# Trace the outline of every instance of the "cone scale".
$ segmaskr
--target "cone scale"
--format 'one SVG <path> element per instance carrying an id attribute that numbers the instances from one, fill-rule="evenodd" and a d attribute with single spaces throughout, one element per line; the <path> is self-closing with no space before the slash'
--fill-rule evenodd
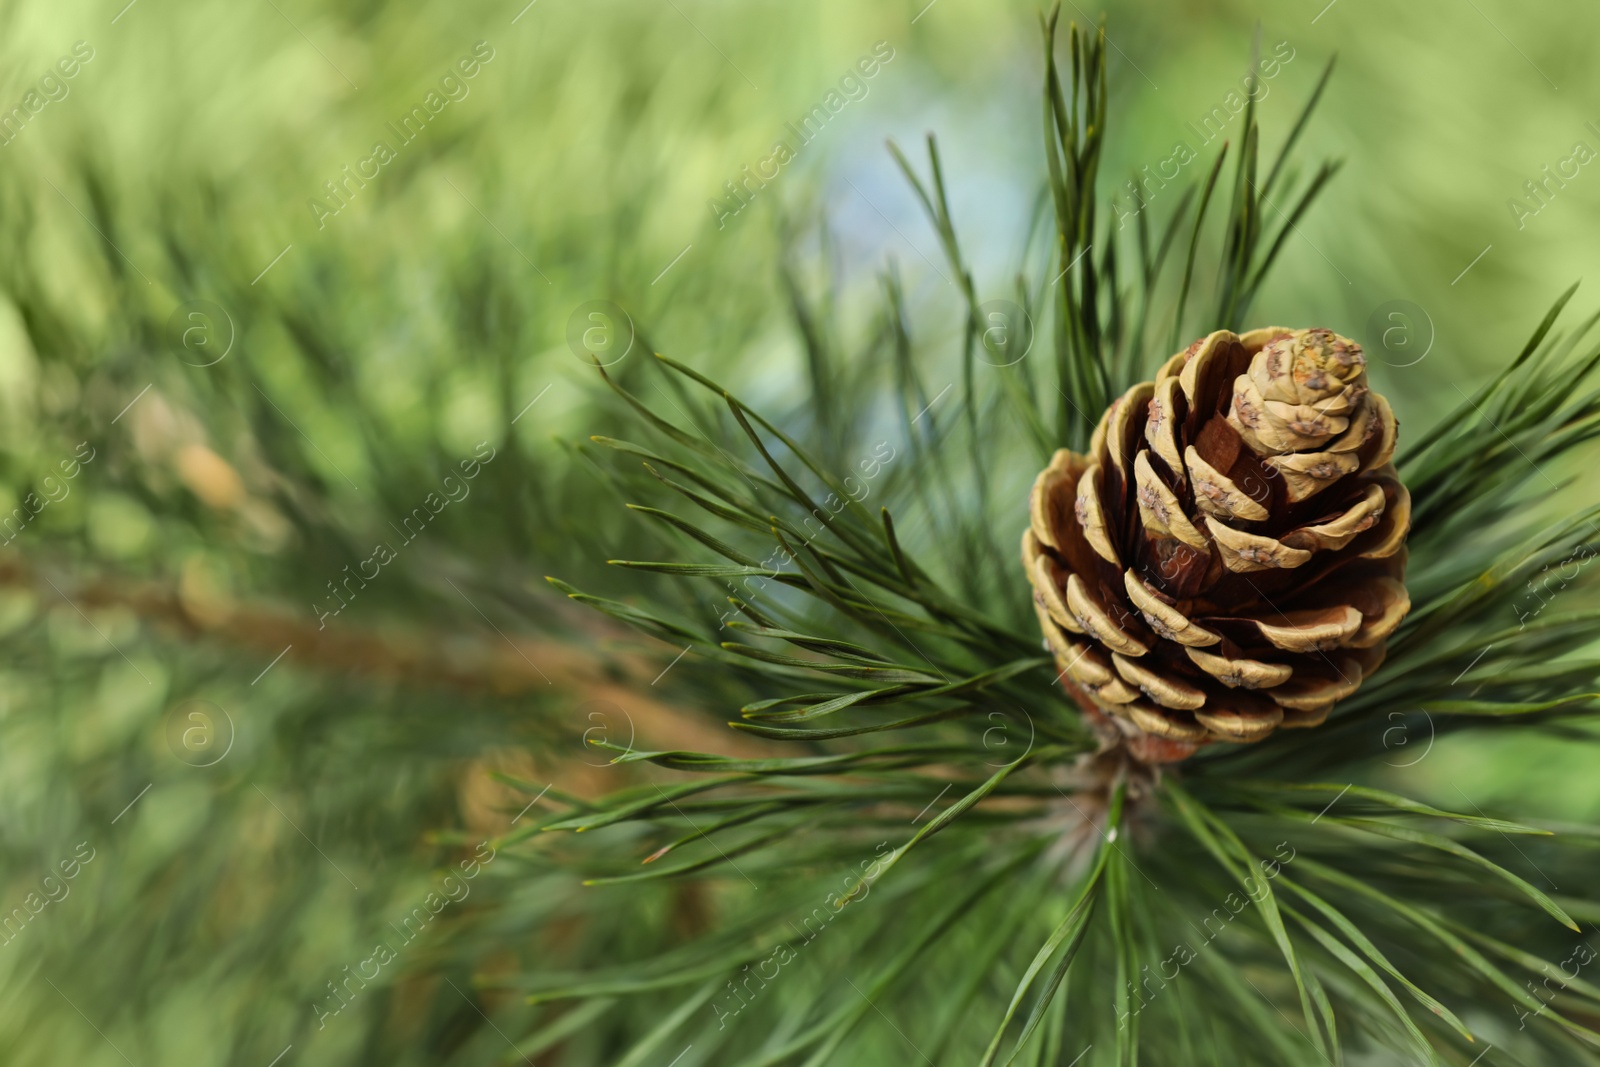
<path id="1" fill-rule="evenodd" d="M 1244 333 L 1214 332 L 1170 359 L 1154 378 L 1125 392 L 1101 417 L 1086 455 L 1060 449 L 1034 483 L 1022 553 L 1041 627 L 1067 689 L 1110 745 L 1120 743 L 1145 762 L 1172 762 L 1213 741 L 1257 742 L 1278 729 L 1316 726 L 1382 664 L 1386 642 L 1411 606 L 1403 584 L 1410 499 L 1391 462 L 1398 427 L 1386 400 L 1368 388 L 1361 347 L 1327 330 L 1267 328 Z"/>

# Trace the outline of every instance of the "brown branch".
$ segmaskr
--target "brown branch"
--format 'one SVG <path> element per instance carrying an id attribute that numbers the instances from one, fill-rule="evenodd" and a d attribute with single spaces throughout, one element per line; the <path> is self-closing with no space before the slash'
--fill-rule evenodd
<path id="1" fill-rule="evenodd" d="M 703 710 L 673 705 L 647 694 L 668 658 L 617 648 L 635 636 L 595 620 L 578 643 L 522 634 L 503 635 L 464 629 L 445 635 L 429 631 L 380 630 L 352 625 L 320 626 L 282 609 L 235 601 L 181 582 L 174 585 L 103 575 L 77 581 L 42 571 L 14 552 L 0 558 L 0 585 L 31 590 L 43 603 L 63 598 L 79 610 L 123 609 L 163 633 L 188 641 L 211 641 L 258 653 L 263 667 L 283 653 L 282 666 L 495 696 L 567 691 L 581 701 L 609 700 L 624 709 L 636 727 L 638 737 L 653 747 L 677 747 L 734 754 L 772 755 L 771 747 L 746 734 L 726 729 Z"/>

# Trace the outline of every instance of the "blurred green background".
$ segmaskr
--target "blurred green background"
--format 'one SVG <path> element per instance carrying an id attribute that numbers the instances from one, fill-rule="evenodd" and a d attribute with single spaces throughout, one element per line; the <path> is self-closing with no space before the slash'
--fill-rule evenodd
<path id="1" fill-rule="evenodd" d="M 576 886 L 502 861 L 339 1017 L 317 1025 L 328 982 L 368 955 L 377 932 L 424 898 L 456 855 L 430 835 L 455 830 L 472 843 L 510 828 L 524 797 L 488 779 L 490 767 L 580 793 L 611 781 L 582 741 L 595 728 L 689 748 L 725 745 L 705 680 L 650 682 L 674 651 L 603 629 L 547 590 L 546 572 L 617 590 L 602 564 L 635 536 L 575 445 L 617 427 L 569 336 L 592 326 L 585 305 L 607 301 L 604 326 L 636 338 L 613 372 L 626 376 L 651 348 L 707 369 L 757 403 L 779 401 L 804 380 L 782 269 L 827 298 L 830 331 L 863 337 L 879 308 L 878 272 L 895 264 L 922 337 L 954 346 L 962 324 L 934 239 L 883 145 L 939 135 L 956 222 L 983 289 L 1008 293 L 1041 184 L 1038 9 L 1033 3 L 483 2 L 7 3 L 0 34 L 0 512 L 47 495 L 51 502 L 1 549 L 0 908 L 25 908 L 82 841 L 95 858 L 0 946 L 0 1042 L 6 1064 L 292 1064 L 516 1062 L 499 1035 L 538 1027 L 516 1002 L 469 993 L 469 978 Z M 1345 170 L 1297 230 L 1255 309 L 1259 322 L 1329 325 L 1369 345 L 1375 382 L 1414 432 L 1508 358 L 1592 255 L 1600 170 L 1576 163 L 1535 202 L 1524 187 L 1600 141 L 1592 42 L 1600 12 L 1567 4 L 1296 2 L 1112 4 L 1112 133 L 1105 188 L 1160 162 L 1241 84 L 1254 38 L 1284 61 L 1260 101 L 1267 148 L 1275 149 L 1330 56 L 1339 66 L 1303 145 L 1305 158 L 1342 157 Z M 1575 794 L 1559 748 L 1459 742 L 1396 770 L 1415 792 L 1527 798 L 1527 807 L 1577 821 L 1600 811 L 1600 784 Z M 482 443 L 495 451 L 469 488 L 332 620 L 330 589 Z M 740 181 L 876 47 L 880 65 L 818 134 L 733 214 L 724 183 Z M 521 1046 L 572 1063 L 589 1062 L 576 1039 L 548 1033 Z M 95 457 L 70 481 L 46 481 L 83 441 Z M 1427 738 L 1392 737 L 1394 765 L 1418 759 Z M 407 142 L 392 129 L 420 106 L 427 123 Z"/>

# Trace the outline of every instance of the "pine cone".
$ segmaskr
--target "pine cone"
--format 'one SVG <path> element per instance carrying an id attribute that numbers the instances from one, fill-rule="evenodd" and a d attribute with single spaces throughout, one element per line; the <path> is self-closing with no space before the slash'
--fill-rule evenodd
<path id="1" fill-rule="evenodd" d="M 1410 609 L 1403 578 L 1410 503 L 1391 461 L 1398 427 L 1386 399 L 1368 389 L 1361 347 L 1329 331 L 1266 328 L 1244 334 L 1216 331 L 1169 360 L 1151 382 L 1139 383 L 1109 407 L 1095 431 L 1088 456 L 1061 449 L 1034 483 L 1023 550 L 1039 620 L 1068 688 L 1097 725 L 1114 724 L 1154 760 L 1182 758 L 1209 741 L 1257 741 L 1281 727 L 1316 727 L 1381 664 L 1387 639 Z"/>

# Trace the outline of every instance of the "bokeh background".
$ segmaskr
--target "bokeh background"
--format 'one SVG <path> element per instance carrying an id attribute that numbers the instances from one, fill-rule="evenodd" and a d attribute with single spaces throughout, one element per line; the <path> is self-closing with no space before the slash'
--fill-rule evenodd
<path id="1" fill-rule="evenodd" d="M 28 912 L 0 937 L 0 1044 L 6 1064 L 517 1063 L 505 1033 L 538 1062 L 592 1063 L 579 1018 L 552 1021 L 508 995 L 473 989 L 472 975 L 535 965 L 508 950 L 526 924 L 561 921 L 561 900 L 580 888 L 506 853 L 334 1019 L 327 984 L 369 957 L 375 937 L 429 894 L 459 849 L 512 829 L 539 786 L 582 796 L 617 782 L 586 739 L 730 751 L 713 679 L 688 667 L 661 675 L 676 650 L 606 628 L 552 592 L 546 573 L 625 593 L 605 564 L 636 537 L 581 444 L 618 427 L 572 337 L 596 321 L 634 340 L 613 371 L 623 376 L 653 348 L 708 370 L 759 405 L 805 381 L 804 349 L 790 323 L 791 285 L 825 293 L 827 332 L 865 337 L 881 307 L 880 272 L 897 271 L 920 335 L 955 346 L 962 325 L 934 238 L 885 147 L 938 134 L 956 222 L 983 288 L 1009 292 L 1041 185 L 1038 7 L 1030 2 L 426 2 L 27 2 L 5 4 L 0 29 L 0 510 L 50 500 L 0 551 L 0 913 Z M 1302 145 L 1305 158 L 1339 157 L 1345 168 L 1295 233 L 1255 308 L 1258 322 L 1329 325 L 1363 341 L 1407 431 L 1425 427 L 1515 352 L 1560 291 L 1592 268 L 1600 168 L 1600 82 L 1590 55 L 1600 10 L 1491 0 L 1119 3 L 1104 9 L 1113 50 L 1110 185 L 1162 160 L 1243 78 L 1253 49 L 1289 55 L 1259 104 L 1268 149 L 1279 143 L 1330 57 L 1338 68 Z M 1587 820 L 1600 810 L 1600 783 L 1550 743 L 1437 746 L 1413 730 L 1384 740 L 1407 791 L 1484 806 L 1513 794 L 1552 819 Z M 712 206 L 875 47 L 881 66 L 846 107 L 735 214 Z M 346 605 L 332 590 L 464 461 L 491 454 L 474 479 Z M 372 158 L 380 140 L 395 151 L 362 183 L 346 176 Z M 428 122 L 408 143 L 392 130 L 417 106 Z M 71 880 L 43 881 L 67 859 L 88 855 Z M 1062 19 L 1098 20 L 1103 10 L 1067 4 Z"/>

